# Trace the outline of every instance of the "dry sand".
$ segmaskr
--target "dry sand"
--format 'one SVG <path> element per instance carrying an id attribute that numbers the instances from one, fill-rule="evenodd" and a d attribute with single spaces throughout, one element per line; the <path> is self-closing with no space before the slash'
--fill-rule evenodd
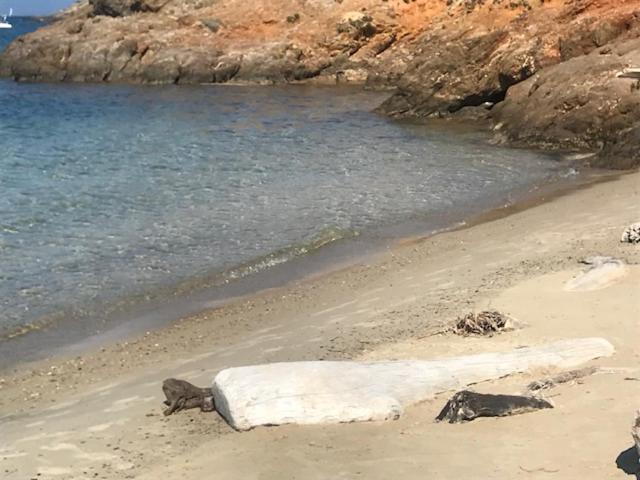
<path id="1" fill-rule="evenodd" d="M 407 478 L 464 479 L 512 478 L 577 479 L 631 478 L 615 465 L 617 457 L 632 446 L 630 431 L 633 414 L 640 404 L 640 247 L 618 242 L 624 226 L 640 220 L 640 173 L 636 173 L 578 191 L 518 213 L 472 227 L 398 245 L 369 262 L 240 300 L 226 307 L 183 320 L 170 327 L 71 359 L 52 359 L 5 372 L 0 379 L 0 476 L 4 479 L 162 478 L 271 479 Z M 224 367 L 285 360 L 359 358 L 371 359 L 430 358 L 505 349 L 559 339 L 601 335 L 616 345 L 616 356 L 593 362 L 610 370 L 548 391 L 557 408 L 513 417 L 481 419 L 462 425 L 437 424 L 432 421 L 451 393 L 411 407 L 398 421 L 309 427 L 291 426 L 256 429 L 245 433 L 234 432 L 217 415 L 190 411 L 165 418 L 161 412 L 161 380 L 173 376 L 204 386 Z M 525 324 L 523 328 L 491 338 L 463 338 L 439 332 L 459 315 L 488 307 L 506 312 Z M 582 270 L 578 260 L 591 255 L 611 255 L 628 263 L 627 273 L 597 291 L 569 292 L 563 287 Z M 529 381 L 553 372 L 531 372 L 473 386 L 480 392 L 519 393 Z M 618 459 L 624 464 L 634 459 L 628 453 Z"/>

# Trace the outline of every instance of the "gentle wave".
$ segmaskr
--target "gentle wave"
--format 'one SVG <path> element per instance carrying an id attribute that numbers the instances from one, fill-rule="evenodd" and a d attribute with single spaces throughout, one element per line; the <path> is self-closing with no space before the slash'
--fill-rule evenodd
<path id="1" fill-rule="evenodd" d="M 29 334 L 57 326 L 63 322 L 81 321 L 100 312 L 105 316 L 112 315 L 119 309 L 128 309 L 144 303 L 150 303 L 160 298 L 175 297 L 226 284 L 264 271 L 305 255 L 313 253 L 328 245 L 342 240 L 355 238 L 359 236 L 359 232 L 338 227 L 326 227 L 321 230 L 307 242 L 293 245 L 254 259 L 221 272 L 215 272 L 206 276 L 191 278 L 174 286 L 141 293 L 117 299 L 105 305 L 89 304 L 81 308 L 69 309 L 52 313 L 25 324 L 7 328 L 0 328 L 0 341 L 10 341 Z"/>
<path id="2" fill-rule="evenodd" d="M 359 231 L 343 229 L 338 227 L 327 227 L 321 231 L 308 242 L 288 247 L 258 258 L 235 268 L 231 269 L 223 274 L 223 278 L 227 280 L 234 280 L 263 271 L 271 267 L 282 264 L 295 258 L 314 252 L 331 243 L 344 239 L 358 237 Z"/>
<path id="3" fill-rule="evenodd" d="M 0 170 L 0 336 L 18 338 L 60 325 L 61 336 L 71 328 L 89 333 L 107 328 L 116 316 L 123 323 L 139 321 L 139 317 L 120 314 L 161 299 L 167 301 L 210 287 L 253 283 L 254 291 L 274 282 L 282 265 L 305 256 L 313 263 L 312 252 L 361 232 L 359 242 L 375 229 L 416 220 L 426 233 L 447 224 L 435 219 L 465 218 L 465 214 L 503 204 L 514 193 L 557 177 L 561 169 L 553 157 L 489 146 L 481 136 L 394 123 L 370 112 L 382 100 L 381 94 L 351 89 L 236 87 L 156 87 L 22 84 L 0 81 L 2 155 Z M 270 278 L 256 275 L 273 270 Z"/>

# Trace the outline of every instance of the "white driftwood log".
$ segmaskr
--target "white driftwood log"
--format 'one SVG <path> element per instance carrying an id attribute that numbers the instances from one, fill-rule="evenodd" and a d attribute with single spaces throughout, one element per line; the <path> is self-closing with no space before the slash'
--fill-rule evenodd
<path id="1" fill-rule="evenodd" d="M 497 378 L 534 368 L 547 367 L 571 368 L 593 359 L 614 354 L 614 347 L 601 337 L 561 341 L 541 346 L 521 348 L 502 353 L 489 353 L 427 361 L 354 362 L 324 361 L 293 362 L 231 368 L 221 371 L 213 380 L 213 392 L 216 409 L 231 426 L 239 430 L 245 430 L 262 425 L 278 425 L 290 423 L 313 424 L 393 419 L 399 417 L 403 407 L 431 397 L 440 392 L 460 389 L 470 384 Z"/>

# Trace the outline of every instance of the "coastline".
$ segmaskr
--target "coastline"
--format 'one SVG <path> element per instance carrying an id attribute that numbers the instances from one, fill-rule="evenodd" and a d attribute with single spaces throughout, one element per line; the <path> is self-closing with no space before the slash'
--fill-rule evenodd
<path id="1" fill-rule="evenodd" d="M 590 2 L 554 0 L 539 2 L 472 2 L 457 0 L 428 6 L 415 2 L 356 0 L 347 4 L 297 4 L 288 0 L 250 4 L 221 0 L 214 5 L 176 2 L 104 0 L 97 3 L 84 0 L 61 13 L 54 22 L 12 42 L 0 56 L 0 76 L 26 82 L 173 84 L 211 84 L 215 83 L 360 85 L 370 88 L 397 89 L 376 111 L 395 118 L 456 118 L 489 122 L 497 142 L 552 150 L 567 150 L 592 154 L 587 164 L 597 167 L 627 169 L 638 167 L 637 140 L 634 133 L 640 115 L 632 81 L 618 75 L 634 63 L 640 31 L 636 13 L 638 0 Z"/>
<path id="2" fill-rule="evenodd" d="M 273 266 L 228 282 L 233 270 L 219 272 L 182 261 L 186 275 L 140 291 L 81 305 L 57 324 L 0 343 L 0 471 L 5 479 L 71 480 L 175 477 L 193 480 L 211 476 L 224 480 L 453 478 L 485 479 L 580 479 L 640 476 L 640 460 L 628 432 L 640 397 L 640 246 L 620 243 L 623 228 L 640 220 L 640 189 L 637 82 L 623 75 L 638 62 L 640 27 L 636 10 L 640 0 L 585 2 L 579 0 L 503 3 L 450 1 L 432 8 L 420 2 L 297 4 L 288 0 L 242 4 L 226 0 L 204 3 L 142 1 L 148 11 L 136 12 L 140 1 L 82 1 L 54 22 L 13 42 L 0 56 L 0 75 L 27 82 L 120 83 L 195 85 L 327 85 L 390 90 L 390 96 L 375 113 L 406 124 L 431 125 L 439 133 L 482 131 L 504 150 L 531 150 L 564 160 L 547 175 L 561 181 L 518 189 L 505 181 L 498 196 L 485 183 L 474 203 L 429 215 L 417 213 L 394 225 L 387 224 L 334 241 L 297 256 L 295 239 L 261 258 L 227 262 L 238 271 Z M 434 417 L 454 392 L 449 390 L 405 409 L 397 421 L 331 425 L 265 427 L 239 434 L 216 414 L 190 410 L 164 418 L 162 381 L 172 376 L 205 388 L 219 371 L 235 366 L 303 360 L 378 361 L 439 358 L 516 349 L 579 337 L 602 337 L 615 346 L 615 355 L 586 363 L 597 373 L 540 392 L 554 409 L 503 418 L 483 418 L 461 425 L 434 424 Z M 488 337 L 460 337 L 449 329 L 461 315 L 495 309 L 515 319 L 516 329 Z M 548 367 L 467 386 L 481 393 L 528 394 L 525 385 L 561 372 Z M 603 284 L 575 292 L 567 287 L 587 269 L 585 259 L 595 256 L 615 257 L 623 266 Z M 505 166 L 520 179 L 526 179 L 526 163 Z M 455 191 L 456 181 L 434 183 Z M 473 162 L 488 163 L 472 148 Z M 160 256 L 169 259 L 179 248 L 167 249 Z M 132 277 L 122 270 L 120 286 Z M 466 169 L 449 159 L 443 165 Z M 586 166 L 621 170 L 589 170 Z M 212 235 L 204 243 L 211 251 Z"/>
<path id="3" fill-rule="evenodd" d="M 545 461 L 544 468 L 560 472 L 558 478 L 605 478 L 615 466 L 613 459 L 594 452 L 615 450 L 628 443 L 628 419 L 640 382 L 623 380 L 638 376 L 634 343 L 639 333 L 635 314 L 640 305 L 628 295 L 635 289 L 640 253 L 636 247 L 618 242 L 623 226 L 636 221 L 640 192 L 640 173 L 635 172 L 606 183 L 599 183 L 509 215 L 431 237 L 404 242 L 363 263 L 241 299 L 233 303 L 68 360 L 54 359 L 20 367 L 1 376 L 0 418 L 5 436 L 0 465 L 11 480 L 36 471 L 54 478 L 88 478 L 96 471 L 105 478 L 147 478 L 180 470 L 188 478 L 197 478 L 214 467 L 222 478 L 282 478 L 282 470 L 309 471 L 326 461 L 327 450 L 305 446 L 312 443 L 346 449 L 332 469 L 354 464 L 370 478 L 381 478 L 387 467 L 401 468 L 408 478 L 418 477 L 420 461 L 403 461 L 394 447 L 395 463 L 384 463 L 383 438 L 410 439 L 425 453 L 426 458 L 436 458 L 441 450 L 470 439 L 438 427 L 442 447 L 431 442 L 432 416 L 447 395 L 414 407 L 397 422 L 378 424 L 267 428 L 237 435 L 216 416 L 192 411 L 162 420 L 160 383 L 171 375 L 205 386 L 221 367 L 288 360 L 426 358 L 507 348 L 572 336 L 603 335 L 615 344 L 618 354 L 603 364 L 620 368 L 619 373 L 585 379 L 585 385 L 563 387 L 557 412 L 541 419 L 549 431 L 532 434 L 541 418 L 539 414 L 475 423 L 469 428 L 487 442 L 467 464 L 478 478 L 503 478 L 520 474 L 512 459 L 524 454 L 515 438 L 528 430 L 527 444 L 543 445 L 548 436 L 561 443 L 554 426 L 561 420 L 570 434 L 572 422 L 587 422 L 605 407 L 609 398 L 617 398 L 616 408 L 588 445 L 572 446 L 562 466 L 554 455 L 544 459 L 545 447 L 523 467 L 531 470 L 531 461 Z M 541 301 L 536 295 L 557 295 L 557 286 L 580 270 L 578 259 L 595 254 L 617 256 L 630 266 L 630 276 L 619 285 L 586 296 L 574 313 L 559 300 Z M 503 305 L 528 324 L 524 329 L 490 339 L 463 339 L 437 333 L 458 316 L 476 308 Z M 507 448 L 509 461 L 502 463 L 490 446 L 492 435 L 510 435 L 515 444 Z M 529 374 L 477 386 L 491 391 L 492 385 L 509 392 L 531 379 Z M 283 466 L 282 448 L 297 455 L 288 467 Z M 439 464 L 441 478 L 454 478 L 455 474 Z M 255 458 L 255 463 L 238 461 L 237 453 Z M 590 462 L 582 463 L 585 448 L 592 454 Z M 492 453 L 491 462 L 477 464 Z M 558 323 L 565 315 L 578 317 Z M 567 410 L 567 402 L 581 414 Z"/>
<path id="4" fill-rule="evenodd" d="M 88 317 L 65 319 L 63 312 L 45 321 L 25 325 L 16 335 L 0 339 L 0 374 L 13 368 L 20 368 L 21 364 L 44 361 L 48 358 L 68 357 L 81 354 L 152 331 L 169 327 L 178 320 L 199 315 L 211 310 L 229 306 L 270 290 L 286 288 L 296 282 L 302 282 L 371 261 L 390 249 L 408 243 L 425 240 L 434 235 L 471 227 L 478 224 L 504 217 L 598 183 L 618 178 L 625 172 L 583 169 L 574 176 L 561 177 L 557 172 L 551 184 L 532 184 L 522 191 L 509 193 L 504 203 L 494 201 L 475 209 L 451 212 L 442 212 L 435 216 L 425 213 L 395 224 L 378 226 L 365 233 L 343 237 L 314 248 L 302 255 L 295 255 L 283 262 L 234 279 L 234 272 L 252 268 L 264 260 L 259 258 L 222 272 L 215 272 L 206 277 L 190 279 L 155 292 L 144 292 L 134 298 L 121 300 L 117 303 L 94 307 L 94 311 L 110 312 L 93 321 Z M 570 168 L 566 161 L 558 160 L 558 168 Z M 461 131 L 469 133 L 470 125 L 458 125 Z M 138 297 L 144 300 L 135 302 Z"/>

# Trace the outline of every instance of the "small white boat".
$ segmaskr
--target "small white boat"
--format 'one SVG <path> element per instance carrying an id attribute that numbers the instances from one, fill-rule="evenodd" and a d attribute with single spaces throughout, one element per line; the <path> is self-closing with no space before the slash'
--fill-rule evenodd
<path id="1" fill-rule="evenodd" d="M 13 27 L 12 26 L 9 22 L 8 24 L 7 18 L 12 16 L 12 14 L 13 12 L 11 8 L 8 15 L 3 15 L 2 17 L 2 21 L 0 21 L 0 29 L 10 29 Z"/>

